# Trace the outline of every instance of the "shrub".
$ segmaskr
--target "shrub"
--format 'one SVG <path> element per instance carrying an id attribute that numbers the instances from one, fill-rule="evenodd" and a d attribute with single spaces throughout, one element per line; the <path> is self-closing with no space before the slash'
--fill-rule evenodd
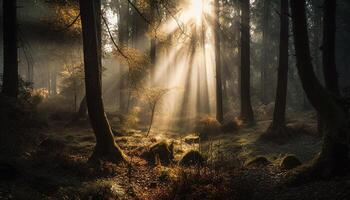
<path id="1" fill-rule="evenodd" d="M 196 132 L 200 134 L 201 139 L 206 139 L 211 135 L 216 135 L 220 133 L 221 131 L 221 126 L 220 124 L 215 118 L 211 117 L 207 117 L 200 119 L 196 124 L 194 130 Z"/>

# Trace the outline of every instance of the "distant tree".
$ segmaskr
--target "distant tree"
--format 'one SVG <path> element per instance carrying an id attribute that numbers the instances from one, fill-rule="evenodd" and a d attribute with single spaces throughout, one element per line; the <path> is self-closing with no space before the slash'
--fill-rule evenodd
<path id="1" fill-rule="evenodd" d="M 3 81 L 2 92 L 8 96 L 17 98 L 18 94 L 18 60 L 17 45 L 18 47 L 17 40 L 17 0 L 4 0 L 3 3 L 3 57 L 4 61 L 3 72 Z"/>
<path id="2" fill-rule="evenodd" d="M 312 66 L 310 51 L 305 6 L 305 0 L 291 0 L 291 4 L 293 28 L 294 40 L 298 72 L 302 83 L 303 88 L 310 102 L 319 114 L 323 124 L 323 145 L 320 153 L 311 166 L 305 168 L 297 177 L 304 180 L 306 175 L 312 178 L 328 178 L 332 176 L 342 174 L 349 170 L 349 149 L 347 137 L 348 137 L 348 116 L 342 105 L 335 96 L 328 92 L 320 83 L 316 77 Z"/>
<path id="3" fill-rule="evenodd" d="M 262 103 L 267 104 L 268 102 L 267 97 L 267 93 L 266 91 L 268 87 L 267 84 L 267 71 L 268 59 L 269 51 L 268 53 L 269 39 L 269 26 L 270 22 L 269 22 L 271 11 L 271 0 L 264 0 L 263 6 L 263 10 L 262 29 L 263 29 L 262 34 L 262 46 L 260 69 L 260 87 L 261 85 L 260 92 L 260 98 Z"/>
<path id="4" fill-rule="evenodd" d="M 216 79 L 216 118 L 221 124 L 223 121 L 223 107 L 222 92 L 222 88 L 221 67 L 221 63 L 220 36 L 220 32 L 219 19 L 220 15 L 219 0 L 214 0 L 214 10 L 215 14 L 214 25 L 214 30 L 215 50 L 215 59 Z"/>
<path id="5" fill-rule="evenodd" d="M 82 25 L 84 57 L 85 81 L 87 106 L 91 124 L 95 134 L 96 140 L 96 146 L 90 160 L 102 159 L 115 162 L 124 161 L 126 157 L 116 143 L 115 143 L 111 128 L 107 119 L 104 109 L 102 97 L 101 78 L 101 48 L 98 37 L 99 32 L 98 28 L 99 24 L 97 7 L 99 7 L 98 0 L 79 0 L 80 9 Z"/>
<path id="6" fill-rule="evenodd" d="M 281 0 L 280 19 L 280 38 L 279 55 L 278 78 L 276 95 L 274 111 L 273 120 L 271 124 L 267 133 L 268 134 L 276 135 L 277 137 L 282 136 L 286 136 L 287 134 L 285 118 L 286 102 L 287 93 L 288 71 L 288 65 L 289 27 L 288 10 L 289 12 L 289 4 L 288 0 Z"/>
<path id="7" fill-rule="evenodd" d="M 241 70 L 241 98 L 241 117 L 244 122 L 250 125 L 254 124 L 254 116 L 251 104 L 250 93 L 250 0 L 241 0 Z"/>

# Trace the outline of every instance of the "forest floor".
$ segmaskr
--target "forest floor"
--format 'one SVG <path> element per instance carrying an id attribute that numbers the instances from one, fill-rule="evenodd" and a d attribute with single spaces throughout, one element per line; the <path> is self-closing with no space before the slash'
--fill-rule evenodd
<path id="1" fill-rule="evenodd" d="M 309 114 L 296 117 L 288 121 L 288 126 L 293 128 L 297 134 L 283 143 L 278 144 L 259 140 L 260 136 L 269 125 L 271 120 L 259 121 L 254 128 L 243 128 L 233 133 L 220 134 L 199 143 L 190 139 L 196 137 L 191 133 L 184 133 L 180 134 L 158 130 L 154 130 L 147 138 L 143 132 L 136 130 L 131 130 L 121 135 L 116 136 L 116 142 L 129 158 L 130 162 L 116 165 L 111 163 L 101 163 L 97 168 L 87 164 L 87 160 L 93 149 L 95 142 L 94 134 L 89 126 L 68 127 L 60 122 L 52 122 L 48 128 L 42 131 L 40 142 L 37 147 L 12 163 L 17 168 L 8 170 L 15 175 L 4 181 L 0 181 L 0 199 L 145 199 L 235 199 L 239 200 L 262 199 L 309 199 L 350 199 L 350 176 L 341 177 L 326 181 L 319 181 L 291 187 L 284 184 L 285 178 L 288 171 L 280 168 L 281 159 L 287 155 L 294 155 L 303 163 L 310 161 L 319 151 L 322 143 L 321 138 L 315 134 L 315 121 Z M 163 140 L 174 143 L 175 162 L 169 165 L 151 165 L 141 156 L 153 144 Z M 191 149 L 200 151 L 207 160 L 206 165 L 194 167 L 181 167 L 176 163 L 183 155 Z M 256 165 L 249 165 L 250 161 L 262 156 L 267 158 L 269 162 Z"/>

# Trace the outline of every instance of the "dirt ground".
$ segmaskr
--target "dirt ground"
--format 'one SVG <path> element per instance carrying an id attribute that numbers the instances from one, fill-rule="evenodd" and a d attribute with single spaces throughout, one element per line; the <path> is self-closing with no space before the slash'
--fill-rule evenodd
<path id="1" fill-rule="evenodd" d="M 86 162 L 94 147 L 95 140 L 92 130 L 88 127 L 66 127 L 59 123 L 53 123 L 46 129 L 42 131 L 41 141 L 36 148 L 14 161 L 11 167 L 1 166 L 14 174 L 5 180 L 0 181 L 0 199 L 129 199 L 263 199 L 350 199 L 350 176 L 339 177 L 332 180 L 308 183 L 292 187 L 284 185 L 285 177 L 289 170 L 281 170 L 280 161 L 287 155 L 294 155 L 303 163 L 310 161 L 319 151 L 321 144 L 321 139 L 315 132 L 315 120 L 311 119 L 306 115 L 288 121 L 288 126 L 296 130 L 295 135 L 282 144 L 278 144 L 259 140 L 260 136 L 270 123 L 269 120 L 259 121 L 254 128 L 243 128 L 236 132 L 216 135 L 204 141 L 198 141 L 195 133 L 174 133 L 155 129 L 149 137 L 145 137 L 145 133 L 137 130 L 131 130 L 115 137 L 117 143 L 129 158 L 130 162 L 116 165 L 111 163 L 102 163 L 98 166 L 91 166 Z M 161 141 L 173 142 L 175 158 L 173 163 L 166 166 L 161 164 L 151 165 L 141 156 L 147 151 L 151 145 Z M 190 150 L 199 150 L 206 159 L 206 164 L 202 166 L 188 167 L 180 167 L 177 163 L 182 156 Z M 260 156 L 266 157 L 269 163 L 252 167 L 246 164 Z"/>

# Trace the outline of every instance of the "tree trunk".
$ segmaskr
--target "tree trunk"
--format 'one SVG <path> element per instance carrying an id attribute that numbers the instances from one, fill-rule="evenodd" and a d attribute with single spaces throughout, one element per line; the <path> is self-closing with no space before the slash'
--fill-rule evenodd
<path id="1" fill-rule="evenodd" d="M 96 146 L 90 160 L 102 159 L 115 162 L 125 160 L 125 156 L 119 147 L 115 143 L 111 128 L 105 114 L 102 97 L 101 76 L 101 54 L 98 36 L 98 26 L 99 26 L 95 10 L 97 6 L 95 0 L 79 0 L 82 25 L 84 57 L 85 83 L 86 87 L 86 94 L 87 106 L 91 124 L 95 134 L 96 140 Z"/>
<path id="2" fill-rule="evenodd" d="M 322 71 L 321 63 L 320 48 L 321 44 L 320 43 L 320 35 L 322 24 L 322 18 L 320 10 L 320 6 L 319 4 L 320 0 L 312 0 L 313 15 L 312 20 L 313 18 L 313 26 L 314 24 L 313 31 L 313 62 L 314 60 L 316 74 L 320 82 L 322 83 L 323 78 Z"/>
<path id="3" fill-rule="evenodd" d="M 297 0 L 291 0 L 291 4 L 293 28 L 294 39 L 298 71 L 302 84 L 304 90 L 310 102 L 317 111 L 322 120 L 323 126 L 323 144 L 321 152 L 311 167 L 307 168 L 298 177 L 304 179 L 305 172 L 312 178 L 328 178 L 334 175 L 341 174 L 350 169 L 349 168 L 348 148 L 347 139 L 347 124 L 348 126 L 347 114 L 342 107 L 342 105 L 324 88 L 322 86 L 316 77 L 313 68 L 311 60 L 306 18 L 305 5 L 305 1 Z"/>
<path id="4" fill-rule="evenodd" d="M 4 0 L 3 3 L 3 57 L 4 62 L 3 71 L 3 86 L 2 91 L 6 96 L 17 98 L 18 94 L 18 64 L 17 41 L 17 5 L 16 0 Z"/>
<path id="5" fill-rule="evenodd" d="M 338 81 L 338 75 L 336 67 L 335 54 L 335 42 L 336 22 L 336 18 L 335 14 L 336 10 L 336 0 L 325 0 L 323 6 L 324 10 L 323 25 L 323 42 L 322 49 L 323 53 L 322 56 L 323 64 L 323 68 L 325 83 L 326 88 L 334 95 L 340 95 Z"/>
<path id="6" fill-rule="evenodd" d="M 260 87 L 261 85 L 260 92 L 260 97 L 261 101 L 264 105 L 268 103 L 267 94 L 266 89 L 267 91 L 267 63 L 269 40 L 268 42 L 269 35 L 268 30 L 269 32 L 269 23 L 270 9 L 270 5 L 271 1 L 269 0 L 265 0 L 264 3 L 263 23 L 263 31 L 262 44 L 261 61 L 260 72 L 261 78 Z"/>
<path id="7" fill-rule="evenodd" d="M 288 0 L 281 0 L 280 23 L 280 36 L 279 57 L 278 78 L 276 95 L 274 112 L 273 119 L 270 129 L 270 134 L 276 134 L 279 136 L 283 136 L 283 134 L 286 134 L 285 111 L 286 107 L 287 83 L 288 81 L 288 58 L 289 22 L 288 15 L 289 7 Z"/>
<path id="8" fill-rule="evenodd" d="M 222 89 L 221 68 L 221 62 L 220 41 L 220 34 L 219 19 L 220 15 L 219 0 L 214 0 L 214 5 L 215 15 L 214 20 L 214 30 L 215 50 L 215 59 L 216 79 L 216 118 L 218 122 L 223 123 L 223 110 L 222 93 Z"/>
<path id="9" fill-rule="evenodd" d="M 250 93 L 250 4 L 250 0 L 241 0 L 241 92 L 241 117 L 243 121 L 249 125 L 254 124 L 254 116 L 251 104 Z"/>

